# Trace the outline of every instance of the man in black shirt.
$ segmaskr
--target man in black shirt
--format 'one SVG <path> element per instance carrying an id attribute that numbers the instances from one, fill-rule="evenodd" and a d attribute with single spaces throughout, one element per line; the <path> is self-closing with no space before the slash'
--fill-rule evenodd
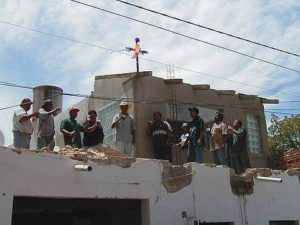
<path id="1" fill-rule="evenodd" d="M 95 110 L 90 110 L 92 111 L 89 111 L 86 121 L 84 125 L 84 132 L 83 145 L 86 146 L 92 146 L 97 145 L 101 143 L 103 143 L 104 136 L 103 129 L 99 121 L 95 120 L 97 119 L 97 114 Z"/>
<path id="2" fill-rule="evenodd" d="M 205 125 L 203 120 L 199 116 L 199 110 L 195 107 L 191 108 L 189 108 L 190 114 L 192 120 L 190 121 L 188 125 L 189 129 L 189 137 L 187 141 L 189 142 L 188 147 L 188 156 L 187 161 L 190 162 L 195 162 L 202 163 L 203 161 L 203 148 L 205 145 Z"/>
<path id="3" fill-rule="evenodd" d="M 148 127 L 147 131 L 148 135 L 152 137 L 152 141 L 154 150 L 154 155 L 155 159 L 171 160 L 171 153 L 170 155 L 171 150 L 169 145 L 168 144 L 168 140 L 170 135 L 172 131 L 172 129 L 169 123 L 165 121 L 162 121 L 160 112 L 154 112 L 153 117 L 154 121 L 149 121 L 148 123 Z"/>

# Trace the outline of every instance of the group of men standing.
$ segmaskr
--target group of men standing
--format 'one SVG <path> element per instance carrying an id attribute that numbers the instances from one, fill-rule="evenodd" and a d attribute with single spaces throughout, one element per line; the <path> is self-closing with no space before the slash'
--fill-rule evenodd
<path id="1" fill-rule="evenodd" d="M 203 163 L 203 158 L 205 149 L 209 148 L 213 155 L 214 163 L 218 165 L 225 165 L 234 168 L 237 173 L 242 173 L 248 168 L 250 168 L 250 163 L 249 156 L 247 151 L 246 130 L 244 129 L 240 120 L 235 120 L 233 126 L 227 126 L 223 121 L 223 114 L 219 112 L 216 112 L 212 128 L 206 128 L 204 121 L 199 115 L 199 110 L 195 107 L 187 109 L 190 111 L 191 122 L 187 123 L 183 123 L 181 127 L 182 133 L 178 144 L 173 145 L 177 147 L 179 146 L 183 149 L 187 149 L 187 162 L 194 162 Z M 161 112 L 157 112 L 153 114 L 154 121 L 148 122 L 148 135 L 152 136 L 152 140 L 155 158 L 160 159 L 171 160 L 171 147 L 170 140 L 172 129 L 169 123 L 161 119 Z"/>
<path id="2" fill-rule="evenodd" d="M 53 102 L 49 99 L 45 100 L 41 108 L 36 112 L 29 114 L 28 113 L 33 103 L 29 98 L 26 98 L 21 101 L 20 106 L 14 113 L 13 118 L 14 147 L 28 149 L 30 148 L 30 142 L 33 132 L 32 118 L 38 119 L 37 144 L 37 149 L 47 148 L 48 150 L 52 151 L 55 144 L 54 140 L 55 132 L 54 117 L 61 111 L 61 107 L 57 107 L 53 109 Z M 68 145 L 75 148 L 80 148 L 83 146 L 94 146 L 103 143 L 104 135 L 103 128 L 97 118 L 97 113 L 94 109 L 89 111 L 84 124 L 79 123 L 76 119 L 80 110 L 78 108 L 72 107 L 69 111 L 69 117 L 62 120 L 60 126 L 60 130 L 63 135 L 65 145 Z M 112 122 L 111 128 L 116 130 L 116 145 L 117 149 L 128 155 L 133 156 L 133 145 L 135 141 L 135 124 L 132 116 L 128 114 L 128 104 L 126 101 L 122 101 L 120 105 L 120 112 L 114 118 Z M 81 137 L 81 133 L 83 133 L 83 140 Z"/>
<path id="3" fill-rule="evenodd" d="M 203 120 L 199 115 L 199 110 L 195 107 L 188 109 L 190 113 L 191 121 L 187 123 L 182 123 L 182 135 L 179 141 L 180 148 L 188 150 L 187 159 L 188 162 L 194 162 L 203 163 L 204 150 L 209 147 L 213 154 L 215 164 L 231 166 L 239 173 L 244 172 L 246 168 L 250 167 L 249 157 L 247 152 L 246 131 L 243 127 L 240 120 L 234 121 L 233 127 L 226 125 L 223 121 L 223 114 L 218 111 L 215 115 L 215 122 L 211 129 L 207 129 Z M 51 151 L 54 147 L 54 137 L 55 133 L 54 118 L 61 110 L 61 107 L 53 108 L 53 102 L 49 99 L 45 100 L 43 106 L 36 112 L 28 114 L 32 104 L 31 100 L 27 98 L 22 100 L 19 108 L 14 112 L 13 121 L 14 147 L 29 149 L 30 141 L 33 131 L 32 118 L 38 118 L 37 149 L 47 148 Z M 63 135 L 65 144 L 77 148 L 84 146 L 93 146 L 103 143 L 104 136 L 103 129 L 100 123 L 97 119 L 97 114 L 95 110 L 89 111 L 84 124 L 78 123 L 76 119 L 80 110 L 74 107 L 69 110 L 69 117 L 62 120 L 60 126 L 60 130 Z M 147 133 L 152 139 L 155 159 L 172 160 L 172 148 L 175 140 L 171 141 L 173 131 L 171 125 L 166 121 L 162 121 L 162 114 L 156 111 L 153 115 L 153 121 L 148 122 Z M 116 148 L 120 151 L 130 156 L 134 156 L 134 149 L 136 128 L 134 118 L 128 114 L 128 102 L 122 101 L 119 106 L 121 111 L 113 118 L 111 129 L 116 129 Z M 83 133 L 83 140 L 81 140 L 81 133 Z"/>
<path id="4" fill-rule="evenodd" d="M 19 148 L 30 149 L 30 142 L 33 132 L 32 118 L 36 118 L 38 120 L 37 137 L 37 149 L 39 150 L 45 148 L 50 151 L 52 151 L 55 145 L 55 139 L 54 141 L 55 131 L 54 118 L 61 110 L 60 106 L 54 108 L 51 99 L 45 100 L 41 108 L 36 112 L 29 114 L 28 113 L 33 103 L 29 98 L 26 98 L 21 101 L 20 107 L 14 112 L 13 119 L 14 148 Z M 76 118 L 80 110 L 74 107 L 69 110 L 69 118 L 63 119 L 61 122 L 60 129 L 63 135 L 65 144 L 77 148 L 82 148 L 81 131 L 83 134 L 83 146 L 91 146 L 103 143 L 104 134 L 103 133 L 103 129 L 99 121 L 97 121 L 97 114 L 95 110 L 89 111 L 86 121 L 83 125 L 77 122 Z"/>

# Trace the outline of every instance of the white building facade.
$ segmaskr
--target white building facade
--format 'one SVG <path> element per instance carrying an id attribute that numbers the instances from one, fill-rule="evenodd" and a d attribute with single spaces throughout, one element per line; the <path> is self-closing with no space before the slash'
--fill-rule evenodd
<path id="1" fill-rule="evenodd" d="M 282 172 L 265 169 L 256 169 L 242 176 L 237 176 L 228 168 L 194 163 L 181 166 L 171 166 L 168 162 L 150 159 L 137 159 L 128 166 L 120 166 L 114 163 L 101 164 L 92 162 L 82 162 L 70 159 L 58 154 L 48 153 L 37 153 L 30 151 L 18 151 L 7 148 L 1 147 L 0 152 L 0 225 L 34 224 L 39 219 L 45 224 L 53 224 L 50 219 L 60 219 L 61 223 L 54 222 L 57 224 L 100 224 L 113 225 L 117 224 L 168 225 L 200 225 L 204 224 L 247 225 L 296 225 L 300 219 L 300 170 L 298 169 Z M 282 182 L 269 182 L 255 179 L 257 175 L 273 178 L 281 178 Z M 92 171 L 85 171 L 75 170 L 74 166 L 79 164 L 92 166 Z"/>

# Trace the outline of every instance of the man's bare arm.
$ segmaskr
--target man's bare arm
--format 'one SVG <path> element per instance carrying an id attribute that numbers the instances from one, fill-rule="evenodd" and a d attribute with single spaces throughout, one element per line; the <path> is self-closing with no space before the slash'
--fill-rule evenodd
<path id="1" fill-rule="evenodd" d="M 25 122 L 29 120 L 34 117 L 36 117 L 40 114 L 37 112 L 27 115 L 23 116 L 22 117 L 19 121 L 21 123 Z"/>

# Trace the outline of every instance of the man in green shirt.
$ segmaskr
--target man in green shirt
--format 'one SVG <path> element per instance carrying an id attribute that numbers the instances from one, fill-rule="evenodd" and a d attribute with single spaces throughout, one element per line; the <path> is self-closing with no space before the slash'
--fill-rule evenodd
<path id="1" fill-rule="evenodd" d="M 61 124 L 60 129 L 64 137 L 64 139 L 65 145 L 69 145 L 75 148 L 81 148 L 82 146 L 80 132 L 84 132 L 84 127 L 76 121 L 76 119 L 77 115 L 80 110 L 76 108 L 72 107 L 69 112 L 70 118 L 69 118 L 62 120 Z"/>
<path id="2" fill-rule="evenodd" d="M 246 169 L 251 167 L 248 153 L 247 149 L 246 130 L 243 128 L 242 123 L 240 120 L 235 120 L 234 123 L 234 127 L 229 126 L 228 129 L 232 134 L 231 153 L 231 160 L 232 166 L 235 170 L 237 174 L 243 173 Z"/>

